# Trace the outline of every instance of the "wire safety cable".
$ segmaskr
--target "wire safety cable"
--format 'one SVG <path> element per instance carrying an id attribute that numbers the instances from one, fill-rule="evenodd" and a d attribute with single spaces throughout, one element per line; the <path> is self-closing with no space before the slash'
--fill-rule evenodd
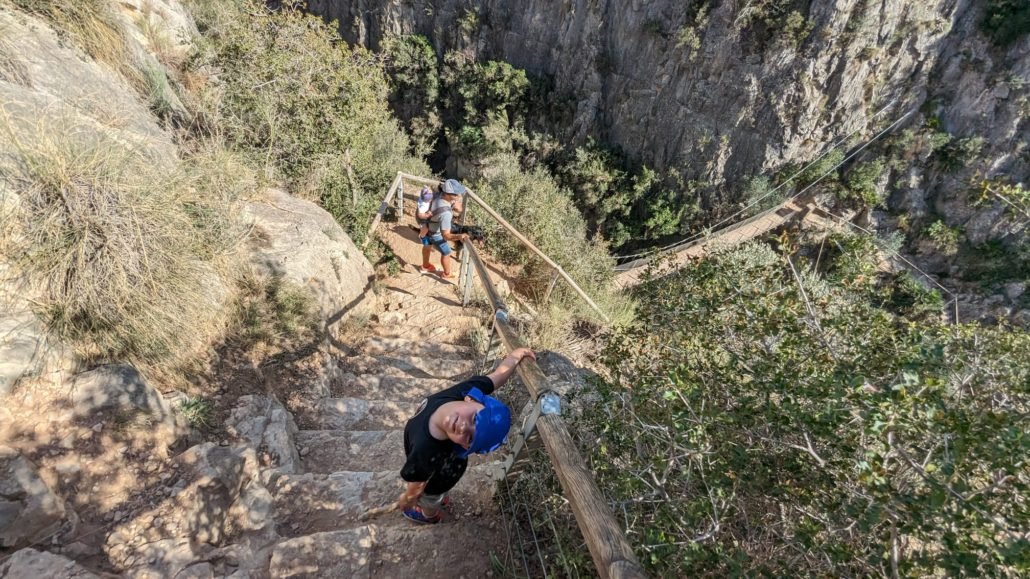
<path id="1" fill-rule="evenodd" d="M 820 182 L 827 176 L 834 172 L 839 168 L 852 159 L 874 142 L 892 130 L 917 109 L 912 109 L 897 119 L 886 128 L 870 139 L 861 146 L 838 163 L 829 169 L 807 186 L 783 202 L 785 203 L 791 201 L 799 197 L 805 193 Z M 710 233 L 706 236 L 711 241 L 718 239 L 722 234 L 713 235 Z"/>
<path id="2" fill-rule="evenodd" d="M 714 229 L 742 214 L 755 205 L 769 197 L 794 180 L 857 133 L 861 131 L 866 127 L 859 127 L 835 142 L 825 151 L 791 176 L 777 187 L 747 205 L 736 212 L 706 229 Z M 622 256 L 613 256 L 619 261 L 631 258 L 645 257 L 657 252 L 664 252 L 704 237 L 705 233 L 699 233 L 682 240 L 678 241 L 660 248 L 640 253 Z M 896 103 L 897 97 L 869 118 L 874 119 Z M 784 203 L 796 197 L 796 196 L 784 201 Z M 907 117 L 911 112 L 901 118 Z"/>

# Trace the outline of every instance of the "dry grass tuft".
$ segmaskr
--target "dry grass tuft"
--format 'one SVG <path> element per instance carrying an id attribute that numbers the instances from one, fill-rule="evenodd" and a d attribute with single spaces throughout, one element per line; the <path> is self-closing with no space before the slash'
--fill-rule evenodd
<path id="1" fill-rule="evenodd" d="M 52 333 L 74 345 L 81 356 L 94 359 L 126 359 L 142 362 L 169 362 L 189 355 L 223 330 L 222 304 L 228 297 L 217 270 L 231 267 L 233 246 L 242 233 L 231 215 L 239 192 L 212 178 L 222 165 L 216 156 L 209 166 L 184 169 L 188 164 L 161 167 L 116 143 L 88 133 L 40 126 L 31 131 L 17 131 L 7 115 L 0 117 L 0 134 L 12 143 L 15 154 L 3 160 L 0 195 L 16 201 L 15 209 L 0 216 L 0 251 L 40 290 L 37 311 Z"/>
<path id="2" fill-rule="evenodd" d="M 171 71 L 180 69 L 186 57 L 186 53 L 177 43 L 170 28 L 160 16 L 155 12 L 150 4 L 146 2 L 141 13 L 137 19 L 136 24 L 147 43 L 149 49 L 159 62 Z"/>
<path id="3" fill-rule="evenodd" d="M 10 0 L 18 7 L 27 12 L 40 16 L 51 22 L 59 36 L 67 36 L 97 61 L 105 63 L 126 77 L 135 86 L 139 86 L 140 79 L 132 61 L 132 54 L 123 28 L 114 14 L 109 0 Z"/>
<path id="4" fill-rule="evenodd" d="M 0 80 L 2 80 L 27 87 L 31 86 L 31 80 L 29 77 L 27 68 L 20 60 L 14 47 L 8 37 L 8 32 L 0 27 Z"/>

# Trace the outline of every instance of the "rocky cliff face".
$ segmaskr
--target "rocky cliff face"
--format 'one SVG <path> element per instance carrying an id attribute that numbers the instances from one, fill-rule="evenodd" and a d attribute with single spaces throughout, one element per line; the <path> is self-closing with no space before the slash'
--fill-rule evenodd
<path id="1" fill-rule="evenodd" d="M 852 147 L 908 113 L 898 130 L 929 127 L 958 139 L 984 140 L 975 155 L 963 157 L 961 168 L 942 169 L 927 149 L 907 155 L 904 164 L 890 163 L 877 184 L 894 215 L 906 215 L 911 251 L 928 224 L 937 219 L 960 231 L 970 246 L 1002 242 L 1008 249 L 1025 243 L 1025 229 L 1002 202 L 975 203 L 975 185 L 983 178 L 1019 183 L 1030 175 L 1030 37 L 1025 36 L 1004 48 L 991 43 L 980 31 L 985 3 L 969 0 L 695 0 L 687 2 L 629 0 L 489 1 L 472 5 L 463 1 L 311 0 L 309 9 L 337 22 L 345 39 L 375 48 L 386 34 L 421 34 L 429 38 L 440 54 L 456 49 L 483 59 L 498 59 L 552 79 L 557 93 L 574 95 L 575 119 L 562 136 L 574 143 L 590 135 L 620 147 L 654 168 L 675 171 L 733 199 L 750 177 L 813 159 L 835 142 L 858 130 L 846 146 Z M 955 260 L 935 254 L 922 262 L 933 274 L 948 277 L 956 274 Z M 866 159 L 884 154 L 873 147 Z"/>
<path id="2" fill-rule="evenodd" d="M 375 47 L 384 34 L 425 34 L 441 52 L 460 48 L 486 58 L 503 59 L 530 72 L 553 77 L 557 90 L 571 92 L 578 99 L 574 135 L 593 133 L 638 155 L 657 168 L 674 168 L 715 183 L 761 172 L 786 162 L 810 159 L 838 136 L 870 124 L 873 113 L 894 100 L 897 104 L 878 120 L 895 118 L 935 96 L 944 97 L 942 115 L 948 127 L 963 133 L 990 133 L 988 140 L 1008 151 L 1017 135 L 1010 127 L 995 132 L 990 121 L 1018 117 L 1016 89 L 993 93 L 1000 71 L 1025 74 L 1029 51 L 1025 40 L 1004 53 L 992 48 L 976 31 L 981 9 L 970 0 L 818 0 L 796 3 L 807 23 L 768 20 L 773 3 L 732 0 L 681 2 L 543 1 L 485 2 L 476 10 L 459 1 L 416 2 L 312 0 L 310 9 L 338 22 L 345 39 Z M 960 86 L 951 85 L 965 75 Z"/>

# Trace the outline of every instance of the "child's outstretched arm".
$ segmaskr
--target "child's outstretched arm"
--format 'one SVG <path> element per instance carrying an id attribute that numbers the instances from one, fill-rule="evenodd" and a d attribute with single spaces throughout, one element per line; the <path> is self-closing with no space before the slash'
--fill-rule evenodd
<path id="1" fill-rule="evenodd" d="M 527 356 L 536 361 L 536 356 L 533 351 L 526 347 L 522 347 L 514 350 L 504 358 L 494 371 L 486 376 L 492 381 L 494 388 L 498 388 L 506 383 L 513 373 L 518 364 Z"/>

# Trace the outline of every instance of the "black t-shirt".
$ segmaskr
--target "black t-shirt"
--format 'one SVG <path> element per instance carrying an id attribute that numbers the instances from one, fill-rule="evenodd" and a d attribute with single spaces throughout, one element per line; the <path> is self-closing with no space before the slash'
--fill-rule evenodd
<path id="1" fill-rule="evenodd" d="M 404 443 L 407 459 L 401 471 L 401 478 L 408 482 L 426 482 L 449 461 L 459 460 L 464 461 L 468 459 L 453 456 L 455 452 L 463 450 L 461 446 L 449 440 L 438 440 L 431 435 L 429 425 L 430 416 L 442 405 L 449 402 L 463 400 L 471 388 L 477 388 L 485 394 L 491 394 L 494 389 L 492 381 L 487 376 L 476 376 L 428 397 L 423 401 L 415 415 L 406 424 L 404 434 Z"/>

